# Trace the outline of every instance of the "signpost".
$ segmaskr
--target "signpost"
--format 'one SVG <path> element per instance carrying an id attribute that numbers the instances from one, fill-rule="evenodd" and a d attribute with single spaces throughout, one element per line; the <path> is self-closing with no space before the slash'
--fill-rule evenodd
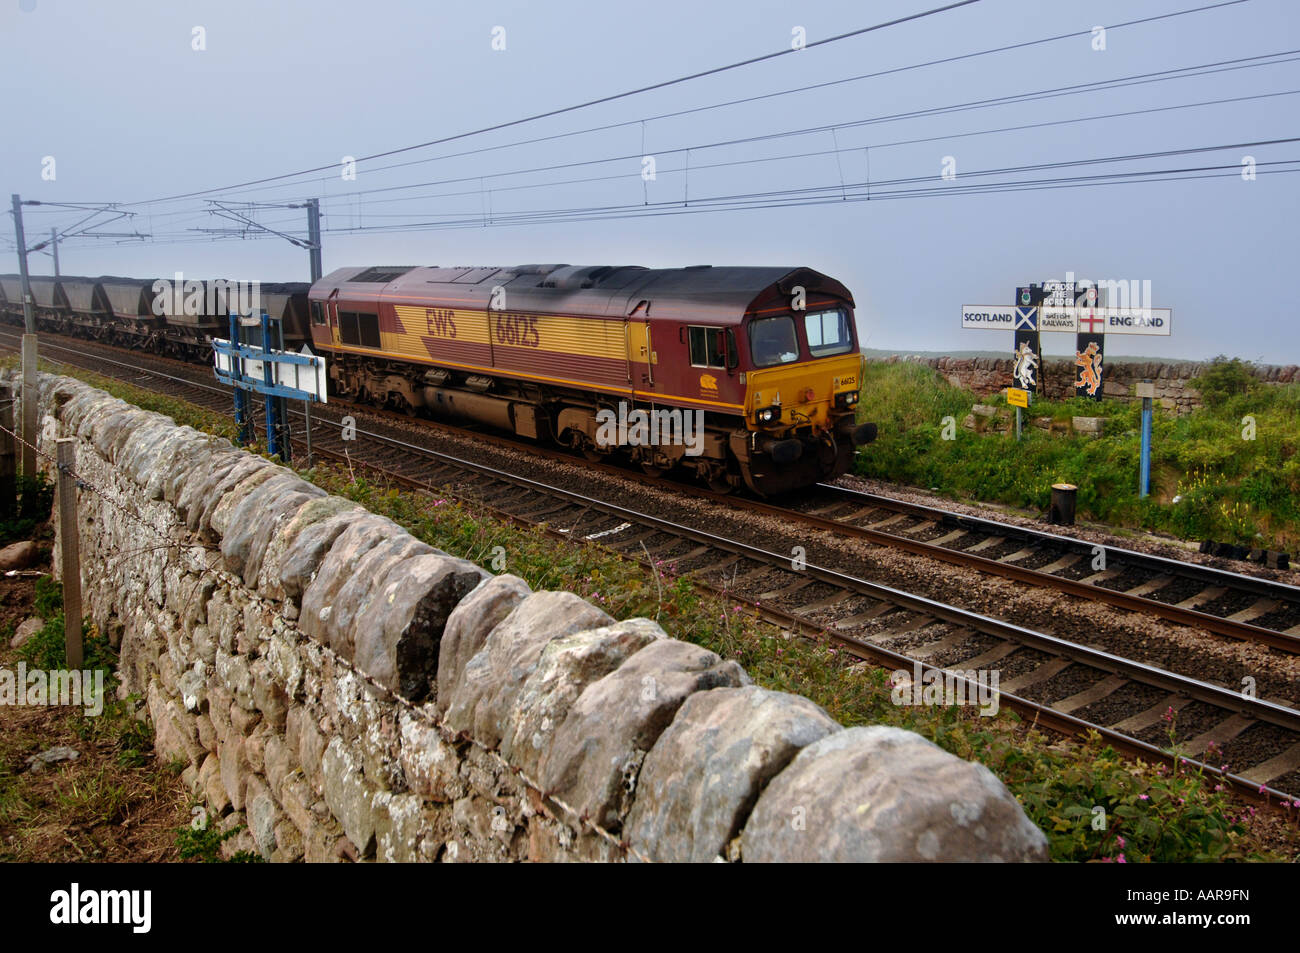
<path id="1" fill-rule="evenodd" d="M 1013 331 L 1013 386 L 1007 389 L 1007 404 L 1016 407 L 1016 440 L 1022 435 L 1022 412 L 1030 407 L 1031 394 L 1042 386 L 1040 333 L 1076 333 L 1074 395 L 1100 401 L 1104 395 L 1104 337 L 1106 333 L 1169 336 L 1172 330 L 1172 310 L 1167 308 L 1107 306 L 1094 282 L 1048 280 L 1039 285 L 1017 286 L 1014 305 L 1009 308 L 995 305 L 962 305 L 962 329 Z M 1143 399 L 1140 475 L 1140 497 L 1149 495 L 1153 384 L 1146 380 L 1137 385 L 1137 395 Z M 1121 293 L 1116 296 L 1125 302 L 1134 298 L 1136 291 L 1131 295 Z M 1149 296 L 1149 282 L 1144 282 L 1144 298 Z M 1115 287 L 1115 282 L 1106 282 L 1105 287 Z"/>
<path id="2" fill-rule="evenodd" d="M 1139 490 L 1140 499 L 1149 496 L 1150 484 L 1150 470 L 1152 435 L 1152 410 L 1155 391 L 1153 382 L 1148 379 L 1137 384 L 1135 388 L 1136 396 L 1142 397 L 1142 412 Z"/>
<path id="3" fill-rule="evenodd" d="M 1104 395 L 1104 337 L 1106 333 L 1169 336 L 1172 328 L 1172 310 L 1166 308 L 1106 306 L 1093 282 L 1046 281 L 1041 285 L 1017 286 L 1014 306 L 962 305 L 962 328 L 967 329 L 1013 330 L 1013 383 L 1016 388 L 1032 392 L 1042 389 L 1040 333 L 1074 333 L 1076 338 L 1074 394 L 1100 401 Z"/>
<path id="4" fill-rule="evenodd" d="M 1007 403 L 1016 408 L 1016 426 L 1015 433 L 1017 442 L 1021 439 L 1022 431 L 1022 409 L 1027 409 L 1029 405 L 1029 391 L 1017 388 L 1007 388 Z"/>
<path id="5" fill-rule="evenodd" d="M 307 407 L 307 466 L 311 467 L 310 424 L 310 405 L 312 401 L 327 402 L 326 357 L 314 355 L 306 345 L 297 353 L 272 348 L 271 320 L 264 311 L 260 317 L 261 347 L 240 342 L 240 321 L 235 314 L 230 315 L 231 339 L 213 341 L 215 374 L 218 380 L 235 388 L 234 399 L 240 443 L 251 442 L 251 425 L 247 418 L 247 399 L 244 391 L 251 391 L 264 395 L 266 414 L 267 450 L 287 462 L 292 458 L 284 403 L 285 399 L 303 400 Z"/>

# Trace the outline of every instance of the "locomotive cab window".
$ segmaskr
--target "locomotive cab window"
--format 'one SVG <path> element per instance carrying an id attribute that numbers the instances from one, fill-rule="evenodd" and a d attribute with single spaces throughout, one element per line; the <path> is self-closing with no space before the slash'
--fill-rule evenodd
<path id="1" fill-rule="evenodd" d="M 799 347 L 793 318 L 785 315 L 753 320 L 749 326 L 749 333 L 751 352 L 755 367 L 765 367 L 794 362 L 799 359 Z"/>
<path id="2" fill-rule="evenodd" d="M 852 350 L 853 344 L 847 314 L 840 309 L 808 313 L 804 318 L 806 338 L 810 354 L 816 358 L 846 353 Z"/>
<path id="3" fill-rule="evenodd" d="M 373 348 L 380 348 L 381 342 L 377 315 L 340 311 L 338 314 L 340 339 L 343 344 Z"/>
<path id="4" fill-rule="evenodd" d="M 689 338 L 690 362 L 692 366 L 701 367 L 726 368 L 735 367 L 738 362 L 734 332 L 728 328 L 689 326 L 688 330 Z"/>
<path id="5" fill-rule="evenodd" d="M 317 326 L 321 326 L 325 324 L 324 310 L 320 302 L 316 301 L 311 301 L 310 305 L 312 324 Z"/>

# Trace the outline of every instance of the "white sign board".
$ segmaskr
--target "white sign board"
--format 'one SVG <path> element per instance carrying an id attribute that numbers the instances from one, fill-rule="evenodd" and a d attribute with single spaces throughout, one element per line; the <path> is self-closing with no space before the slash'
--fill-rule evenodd
<path id="1" fill-rule="evenodd" d="M 1172 309 L 1147 308 L 1098 307 L 1094 308 L 1078 307 L 1074 308 L 1043 308 L 1040 312 L 1039 327 L 1041 331 L 1169 336 L 1171 332 Z"/>
<path id="2" fill-rule="evenodd" d="M 1131 308 L 1107 307 L 1094 310 L 1095 314 L 1105 319 L 1105 334 L 1127 334 L 1167 336 L 1171 334 L 1172 316 L 1172 309 L 1154 308 Z"/>
<path id="3" fill-rule="evenodd" d="M 1075 303 L 1076 283 L 1072 281 L 1065 281 L 1049 280 L 1043 282 L 1042 287 L 1044 294 L 1042 307 L 1070 307 Z"/>
<path id="4" fill-rule="evenodd" d="M 269 362 L 274 374 L 274 383 L 279 386 L 292 388 L 313 394 L 322 403 L 327 402 L 327 384 L 326 357 L 314 355 L 305 344 L 298 356 L 309 358 L 309 363 L 293 363 Z M 241 357 L 240 362 L 240 376 L 262 382 L 265 376 L 264 362 L 253 357 Z M 231 355 L 214 349 L 214 368 L 226 375 L 233 375 Z M 255 354 L 261 354 L 262 348 L 244 344 L 245 349 Z M 214 345 L 229 347 L 229 341 L 214 339 Z M 271 350 L 272 355 L 294 354 L 294 352 Z"/>
<path id="5" fill-rule="evenodd" d="M 1017 324 L 1017 310 L 1016 306 L 962 305 L 962 329 L 1014 330 Z"/>
<path id="6" fill-rule="evenodd" d="M 1045 305 L 1040 308 L 1039 325 L 1039 330 L 1046 332 L 1066 332 L 1073 333 L 1077 330 L 1075 310 L 1073 307 L 1050 306 Z"/>

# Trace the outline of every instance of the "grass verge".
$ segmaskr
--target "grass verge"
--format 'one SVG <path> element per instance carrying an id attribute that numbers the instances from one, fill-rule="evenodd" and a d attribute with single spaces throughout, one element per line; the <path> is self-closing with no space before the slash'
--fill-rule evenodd
<path id="1" fill-rule="evenodd" d="M 935 490 L 951 497 L 995 502 L 1046 512 L 1053 482 L 1077 484 L 1079 517 L 1112 525 L 1167 533 L 1185 539 L 1208 539 L 1277 550 L 1295 550 L 1300 537 L 1300 384 L 1270 385 L 1259 382 L 1242 361 L 1218 359 L 1200 380 L 1205 407 L 1177 418 L 1158 410 L 1153 419 L 1152 496 L 1138 498 L 1141 404 L 1109 400 L 1036 401 L 1028 417 L 1100 416 L 1106 419 L 1101 437 L 1054 433 L 1027 425 L 1019 445 L 1008 436 L 968 431 L 960 425 L 975 403 L 1000 403 L 999 396 L 984 398 L 950 384 L 934 369 L 914 363 L 865 362 L 859 418 L 879 423 L 879 439 L 857 456 L 859 474 Z"/>
<path id="2" fill-rule="evenodd" d="M 91 626 L 85 626 L 85 667 L 103 673 L 105 698 L 101 714 L 87 714 L 82 708 L 16 704 L 16 673 L 21 662 L 28 672 L 65 669 L 62 603 L 59 587 L 46 575 L 37 579 L 0 577 L 0 602 L 5 620 L 0 629 L 0 697 L 4 697 L 2 680 L 13 679 L 14 691 L 0 707 L 0 861 L 122 861 L 149 862 L 177 859 L 176 827 L 184 818 L 185 796 L 174 766 L 159 764 L 154 755 L 152 732 L 147 722 L 137 719 L 138 699 L 116 700 L 113 689 L 116 654 Z M 16 651 L 8 647 L 17 620 L 33 613 L 47 620 L 44 627 Z M 32 771 L 27 759 L 61 745 L 74 749 L 78 757 Z"/>

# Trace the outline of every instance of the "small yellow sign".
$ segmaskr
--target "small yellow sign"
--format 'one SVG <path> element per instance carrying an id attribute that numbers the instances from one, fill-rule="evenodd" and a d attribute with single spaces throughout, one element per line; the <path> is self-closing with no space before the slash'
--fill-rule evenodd
<path id="1" fill-rule="evenodd" d="M 1028 408 L 1029 404 L 1028 401 L 1029 396 L 1028 391 L 1022 389 L 1012 388 L 1008 388 L 1007 393 L 1007 401 L 1009 405 L 1024 408 Z"/>

